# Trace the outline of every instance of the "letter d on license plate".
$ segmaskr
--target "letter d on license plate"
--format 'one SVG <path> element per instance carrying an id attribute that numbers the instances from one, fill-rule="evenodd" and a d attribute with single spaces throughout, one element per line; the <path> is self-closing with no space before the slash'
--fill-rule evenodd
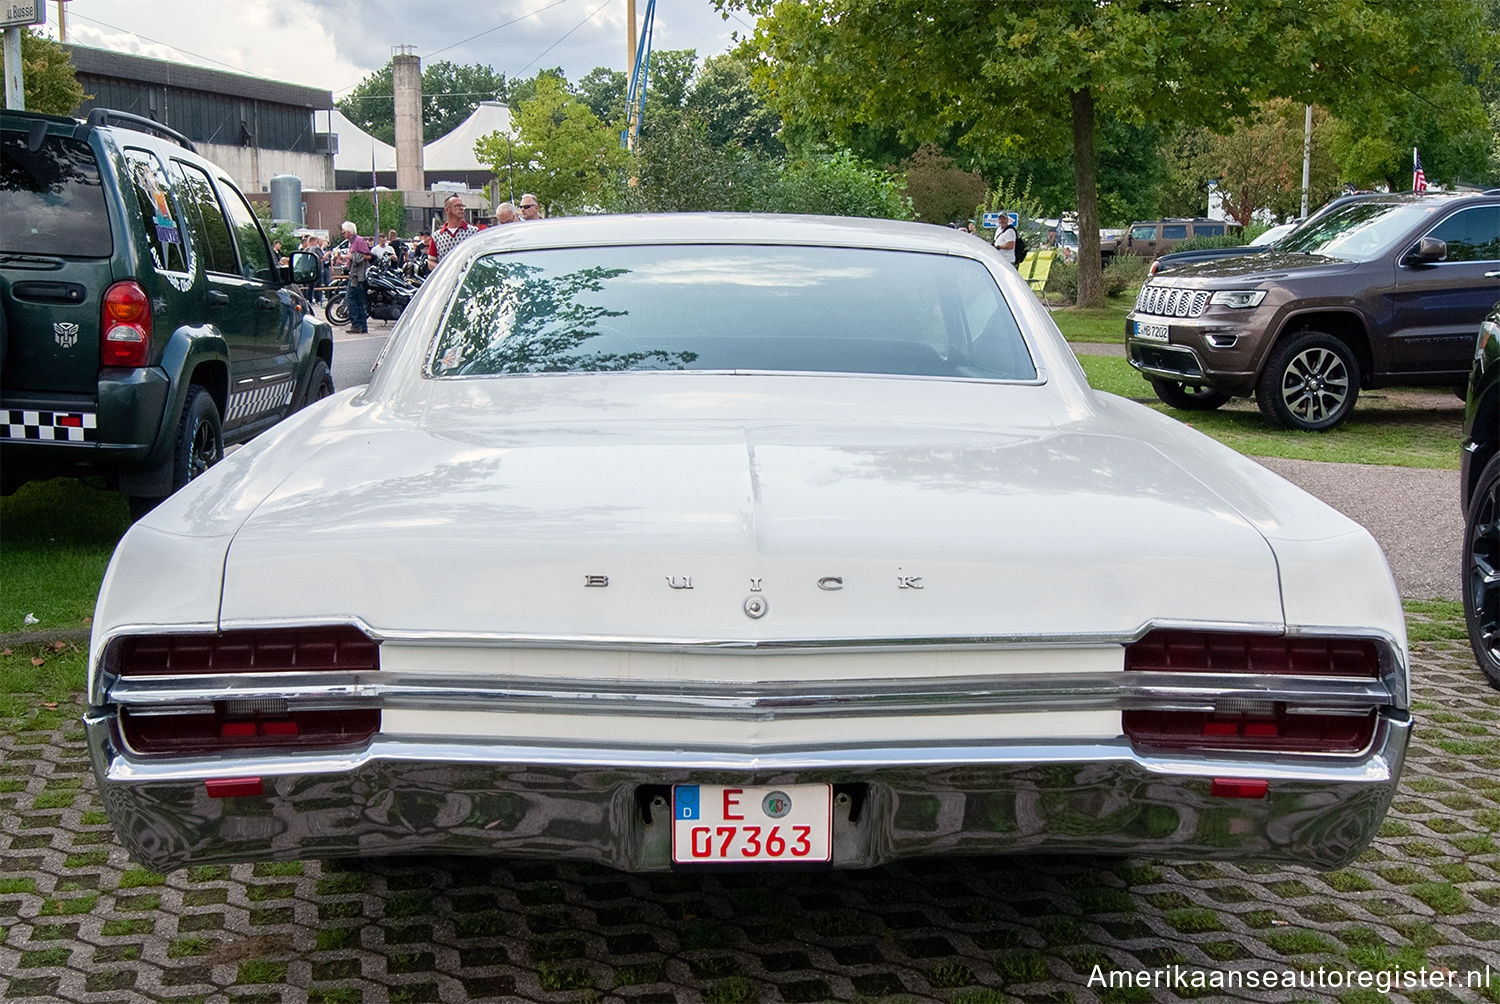
<path id="1" fill-rule="evenodd" d="M 824 784 L 753 787 L 681 785 L 673 787 L 672 862 L 681 864 L 741 862 L 826 862 L 831 860 L 831 785 Z"/>

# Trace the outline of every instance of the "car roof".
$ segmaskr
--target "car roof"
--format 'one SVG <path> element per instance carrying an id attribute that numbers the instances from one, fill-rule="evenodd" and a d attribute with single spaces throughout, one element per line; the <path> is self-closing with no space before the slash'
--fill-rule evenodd
<path id="1" fill-rule="evenodd" d="M 683 213 L 630 215 L 618 214 L 565 217 L 490 228 L 458 247 L 468 253 L 508 249 L 646 244 L 800 245 L 865 248 L 964 254 L 968 257 L 981 257 L 989 246 L 975 241 L 972 235 L 943 226 L 878 219 L 770 214 Z"/>

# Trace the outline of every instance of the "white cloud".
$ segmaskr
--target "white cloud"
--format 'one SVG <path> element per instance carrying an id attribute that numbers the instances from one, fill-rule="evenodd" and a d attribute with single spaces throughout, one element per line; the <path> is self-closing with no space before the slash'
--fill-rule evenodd
<path id="1" fill-rule="evenodd" d="M 237 3 L 213 3 L 202 0 L 72 0 L 67 5 L 68 41 L 83 45 L 260 76 L 333 91 L 335 99 L 388 62 L 393 46 L 411 44 L 426 65 L 439 60 L 487 64 L 511 77 L 528 76 L 545 67 L 561 66 L 570 79 L 577 80 L 595 66 L 626 68 L 625 0 L 528 0 L 524 3 L 477 0 L 243 0 Z M 708 0 L 666 0 L 656 9 L 655 48 L 694 48 L 701 58 L 726 50 L 732 30 L 746 31 L 743 21 L 721 19 Z M 47 33 L 57 37 L 56 6 L 49 3 Z M 637 0 L 638 17 L 644 15 L 645 1 Z"/>

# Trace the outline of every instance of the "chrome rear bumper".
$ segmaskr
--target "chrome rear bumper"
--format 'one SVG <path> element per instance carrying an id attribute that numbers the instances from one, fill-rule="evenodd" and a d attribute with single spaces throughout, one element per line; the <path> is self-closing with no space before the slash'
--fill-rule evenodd
<path id="1" fill-rule="evenodd" d="M 1410 719 L 1402 713 L 1381 713 L 1370 750 L 1354 757 L 1295 754 L 1154 757 L 1136 752 L 1125 739 L 1100 743 L 1010 743 L 996 746 L 844 747 L 766 752 L 609 747 L 580 749 L 470 741 L 448 742 L 375 739 L 364 749 L 343 753 L 156 760 L 124 752 L 113 714 L 95 712 L 86 718 L 90 751 L 102 796 L 120 838 L 133 857 L 157 871 L 212 862 L 422 854 L 496 855 L 589 861 L 632 872 L 670 869 L 670 822 L 663 797 L 677 783 L 752 785 L 830 782 L 836 786 L 833 867 L 864 868 L 907 857 L 956 854 L 1067 853 L 1274 860 L 1332 869 L 1350 861 L 1372 840 L 1395 792 L 1409 737 Z M 1264 799 L 1225 798 L 1209 794 L 1213 778 L 1257 778 L 1270 782 Z M 211 798 L 206 780 L 260 777 L 263 795 Z"/>

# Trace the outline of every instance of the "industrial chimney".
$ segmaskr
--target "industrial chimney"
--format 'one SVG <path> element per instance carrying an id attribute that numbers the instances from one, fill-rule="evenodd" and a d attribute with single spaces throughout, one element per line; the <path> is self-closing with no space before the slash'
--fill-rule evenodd
<path id="1" fill-rule="evenodd" d="M 404 193 L 424 190 L 423 133 L 420 57 L 413 54 L 414 45 L 393 46 L 392 66 L 393 70 L 396 162 L 396 187 Z"/>

